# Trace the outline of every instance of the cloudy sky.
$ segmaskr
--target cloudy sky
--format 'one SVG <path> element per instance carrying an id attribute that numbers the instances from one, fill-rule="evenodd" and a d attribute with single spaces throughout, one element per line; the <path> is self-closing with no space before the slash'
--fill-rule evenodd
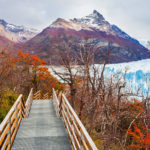
<path id="1" fill-rule="evenodd" d="M 150 0 L 0 0 L 0 18 L 5 20 L 10 23 L 18 25 L 24 25 L 30 27 L 36 28 L 41 30 L 46 27 L 50 25 L 55 19 L 60 18 L 65 18 L 67 19 L 76 17 L 82 17 L 87 15 L 91 13 L 95 9 L 101 13 L 105 18 L 109 22 L 116 25 L 133 37 L 139 39 L 150 40 Z"/>

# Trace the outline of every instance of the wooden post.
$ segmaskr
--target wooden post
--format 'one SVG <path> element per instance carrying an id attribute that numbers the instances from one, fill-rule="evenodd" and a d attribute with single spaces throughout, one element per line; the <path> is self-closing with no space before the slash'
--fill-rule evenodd
<path id="1" fill-rule="evenodd" d="M 24 117 L 23 112 L 23 98 L 21 98 L 21 113 L 22 117 Z"/>
<path id="2" fill-rule="evenodd" d="M 10 145 L 9 148 L 11 149 L 11 117 L 10 115 L 9 122 L 10 125 L 8 135 L 9 133 L 8 137 L 9 135 L 10 137 L 8 145 Z"/>
<path id="3" fill-rule="evenodd" d="M 59 112 L 60 118 L 62 116 L 61 112 L 62 108 L 62 103 L 63 99 L 62 98 L 62 94 L 61 94 L 59 106 Z"/>

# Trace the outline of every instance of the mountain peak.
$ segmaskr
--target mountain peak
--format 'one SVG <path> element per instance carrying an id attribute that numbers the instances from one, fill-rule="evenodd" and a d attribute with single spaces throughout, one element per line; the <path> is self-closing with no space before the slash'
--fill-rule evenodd
<path id="1" fill-rule="evenodd" d="M 103 16 L 103 15 L 100 14 L 97 10 L 93 10 L 93 14 L 90 15 L 92 15 L 96 18 L 99 18 L 101 20 L 105 20 Z"/>
<path id="2" fill-rule="evenodd" d="M 84 17 L 80 18 L 74 18 L 73 21 L 83 24 L 85 24 L 89 26 L 95 27 L 99 27 L 98 28 L 103 25 L 109 25 L 109 24 L 104 18 L 97 10 L 93 10 L 93 13 L 90 14 Z"/>
<path id="3" fill-rule="evenodd" d="M 93 14 L 100 14 L 97 10 L 93 10 Z"/>
<path id="4" fill-rule="evenodd" d="M 36 35 L 38 32 L 39 34 L 39 31 L 35 29 L 29 28 L 23 27 L 25 26 L 20 26 L 9 23 L 8 24 L 5 20 L 1 19 L 0 20 L 0 25 L 1 29 L 0 32 L 0 36 L 3 36 L 8 39 L 14 42 L 24 42 L 30 39 Z"/>

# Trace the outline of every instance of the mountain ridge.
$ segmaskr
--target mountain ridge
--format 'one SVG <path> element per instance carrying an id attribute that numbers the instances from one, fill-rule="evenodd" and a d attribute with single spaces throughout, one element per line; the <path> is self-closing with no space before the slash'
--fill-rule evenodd
<path id="1" fill-rule="evenodd" d="M 1 19 L 0 20 L 0 35 L 3 36 L 8 39 L 14 42 L 27 42 L 25 41 L 29 40 L 35 36 L 35 35 L 39 33 L 39 31 L 35 29 L 31 28 L 28 28 L 23 26 L 19 26 L 12 24 L 6 22 L 5 20 Z"/>
<path id="2" fill-rule="evenodd" d="M 23 43 L 15 43 L 15 49 L 21 49 L 26 52 L 33 54 L 35 54 L 49 62 L 52 58 L 52 62 L 58 64 L 60 59 L 59 55 L 60 51 L 64 51 L 64 43 L 69 45 L 72 49 L 72 53 L 76 53 L 79 54 L 79 48 L 81 44 L 89 44 L 92 48 L 96 48 L 100 50 L 96 54 L 96 58 L 95 63 L 98 63 L 101 58 L 105 55 L 108 48 L 109 43 L 111 43 L 110 52 L 110 58 L 109 63 L 116 63 L 133 61 L 150 58 L 150 51 L 142 45 L 135 39 L 130 36 L 115 25 L 110 24 L 98 11 L 94 10 L 93 13 L 81 18 L 76 18 L 67 20 L 62 18 L 56 19 L 53 23 L 29 40 Z"/>

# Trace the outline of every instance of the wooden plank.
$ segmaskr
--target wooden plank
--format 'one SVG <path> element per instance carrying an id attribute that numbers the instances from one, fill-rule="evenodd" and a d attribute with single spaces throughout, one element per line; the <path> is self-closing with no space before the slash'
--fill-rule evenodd
<path id="1" fill-rule="evenodd" d="M 5 150 L 10 139 L 10 135 L 8 135 L 2 147 L 2 150 Z"/>
<path id="2" fill-rule="evenodd" d="M 7 150 L 11 150 L 11 145 L 10 143 L 7 147 Z"/>
<path id="3" fill-rule="evenodd" d="M 2 134 L 0 138 L 0 146 L 3 142 L 3 141 L 5 138 L 9 130 L 10 126 L 10 124 L 7 124 L 7 125 Z"/>
<path id="4" fill-rule="evenodd" d="M 47 94 L 44 94 L 42 99 L 48 99 L 49 97 L 49 93 L 45 93 Z"/>
<path id="5" fill-rule="evenodd" d="M 20 103 L 18 103 L 18 106 L 16 106 L 16 108 L 11 118 L 11 122 L 13 122 L 16 116 L 16 114 L 17 114 L 18 110 L 21 108 L 21 102 Z M 18 108 L 17 108 L 18 107 Z"/>
<path id="6" fill-rule="evenodd" d="M 14 122 L 11 127 L 11 134 L 13 134 L 13 131 L 16 125 L 17 121 L 17 120 L 20 121 L 18 119 L 20 118 L 21 114 L 21 109 L 18 113 L 18 118 L 16 118 Z M 17 124 L 17 126 L 18 126 L 18 125 Z"/>
<path id="7" fill-rule="evenodd" d="M 15 128 L 17 121 L 18 118 L 16 118 L 12 126 L 11 127 L 11 133 L 12 135 Z"/>
<path id="8" fill-rule="evenodd" d="M 40 99 L 41 97 L 41 90 L 40 90 L 35 93 L 34 94 L 33 99 Z"/>
<path id="9" fill-rule="evenodd" d="M 21 120 L 22 118 L 22 116 L 20 116 L 20 118 L 18 122 L 18 125 L 15 130 L 13 134 L 12 133 L 11 142 L 11 146 L 13 144 L 16 134 L 20 125 Z"/>

